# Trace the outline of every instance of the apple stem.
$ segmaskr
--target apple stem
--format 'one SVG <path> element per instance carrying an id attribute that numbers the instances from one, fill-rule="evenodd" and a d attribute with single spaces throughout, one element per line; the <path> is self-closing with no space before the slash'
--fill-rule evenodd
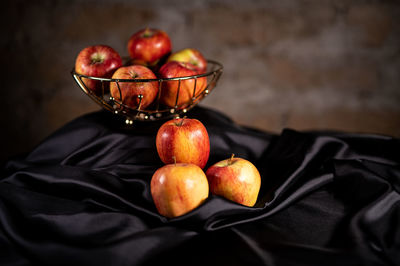
<path id="1" fill-rule="evenodd" d="M 101 53 L 97 52 L 95 53 L 91 56 L 91 62 L 92 66 L 93 64 L 102 63 L 104 61 L 104 57 Z"/>
<path id="2" fill-rule="evenodd" d="M 148 38 L 153 36 L 153 33 L 151 29 L 147 27 L 146 27 L 145 31 L 143 33 L 143 37 Z"/>
<path id="3" fill-rule="evenodd" d="M 184 119 L 188 118 L 185 116 L 181 119 L 181 120 L 178 126 L 182 126 L 184 121 Z"/>
<path id="4" fill-rule="evenodd" d="M 139 76 L 138 75 L 137 73 L 133 71 L 129 71 L 128 75 L 133 79 L 135 79 Z"/>
<path id="5" fill-rule="evenodd" d="M 174 163 L 175 167 L 176 165 L 176 157 L 174 156 L 172 156 Z"/>
<path id="6" fill-rule="evenodd" d="M 230 158 L 228 160 L 228 165 L 231 165 L 232 163 L 232 161 L 235 155 L 236 154 L 232 153 Z"/>

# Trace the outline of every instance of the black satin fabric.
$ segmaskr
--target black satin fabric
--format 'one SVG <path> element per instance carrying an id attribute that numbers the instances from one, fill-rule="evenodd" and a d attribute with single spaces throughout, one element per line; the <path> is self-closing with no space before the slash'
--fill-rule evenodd
<path id="1" fill-rule="evenodd" d="M 188 118 L 196 118 L 203 122 L 210 136 L 211 152 L 207 167 L 234 154 L 252 161 L 258 168 L 262 177 L 262 187 L 255 207 L 249 208 L 212 195 L 200 207 L 181 217 L 168 219 L 159 215 L 152 201 L 149 186 L 152 175 L 162 164 L 156 152 L 155 135 L 162 122 L 136 123 L 130 128 L 112 114 L 100 111 L 80 117 L 64 126 L 46 139 L 26 156 L 9 160 L 3 168 L 0 183 L 0 265 L 111 265 L 115 266 L 130 265 L 369 265 L 400 265 L 400 140 L 385 136 L 348 134 L 336 132 L 300 132 L 285 130 L 280 134 L 272 134 L 239 126 L 223 114 L 198 106 L 188 114 Z"/>

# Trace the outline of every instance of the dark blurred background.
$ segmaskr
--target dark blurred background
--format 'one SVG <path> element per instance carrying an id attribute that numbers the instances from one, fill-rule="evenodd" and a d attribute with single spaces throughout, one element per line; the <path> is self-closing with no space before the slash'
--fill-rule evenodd
<path id="1" fill-rule="evenodd" d="M 0 11 L 2 30 L 1 44 L 2 64 L 1 89 L 2 93 L 1 116 L 1 160 L 29 151 L 49 134 L 67 122 L 79 116 L 100 109 L 75 84 L 70 73 L 78 52 L 86 46 L 98 44 L 109 44 L 122 55 L 127 55 L 126 45 L 131 34 L 147 26 L 163 29 L 169 34 L 173 43 L 173 50 L 189 47 L 197 48 L 208 57 L 224 64 L 224 73 L 216 89 L 200 104 L 222 111 L 238 123 L 276 133 L 287 127 L 298 130 L 321 129 L 339 130 L 349 132 L 374 133 L 400 137 L 400 1 L 318 0 L 240 1 L 236 0 L 176 1 L 149 0 L 141 1 L 115 0 L 85 1 L 81 0 L 59 1 L 11 1 L 5 0 Z"/>

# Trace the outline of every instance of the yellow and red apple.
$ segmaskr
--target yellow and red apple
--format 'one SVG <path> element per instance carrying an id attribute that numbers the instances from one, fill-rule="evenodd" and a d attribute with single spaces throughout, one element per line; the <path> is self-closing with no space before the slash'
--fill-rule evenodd
<path id="1" fill-rule="evenodd" d="M 159 129 L 156 136 L 156 146 L 158 154 L 162 162 L 166 164 L 171 164 L 175 161 L 178 163 L 187 163 L 194 164 L 202 168 L 204 168 L 209 158 L 210 148 L 209 136 L 205 127 L 198 119 L 178 118 L 165 122 Z"/>
<path id="2" fill-rule="evenodd" d="M 152 81 L 140 82 L 141 79 L 157 79 L 156 75 L 148 68 L 144 66 L 140 65 L 131 65 L 129 66 L 121 67 L 115 71 L 112 77 L 114 79 L 122 79 L 127 80 L 129 79 L 133 81 L 111 82 L 110 87 L 110 91 L 111 95 L 114 99 L 123 103 L 131 108 L 139 108 L 139 102 L 140 104 L 140 109 L 144 109 L 150 105 L 156 98 L 158 93 L 159 87 L 157 81 Z M 142 96 L 140 100 L 140 95 Z"/>
<path id="3" fill-rule="evenodd" d="M 170 107 L 174 107 L 177 106 L 182 108 L 186 106 L 187 103 L 190 103 L 191 99 L 199 95 L 205 89 L 207 85 L 207 81 L 206 77 L 200 77 L 196 78 L 190 78 L 179 80 L 162 81 L 162 88 L 160 102 Z M 158 73 L 161 78 L 168 78 L 187 77 L 201 74 L 194 65 L 186 62 L 171 61 L 166 63 L 159 69 Z"/>
<path id="4" fill-rule="evenodd" d="M 248 160 L 241 158 L 236 158 L 233 156 L 230 158 L 216 163 L 207 169 L 206 174 L 209 183 L 210 191 L 213 194 L 218 195 L 235 202 L 246 206 L 251 207 L 256 203 L 261 184 L 261 178 L 258 169 Z"/>
<path id="5" fill-rule="evenodd" d="M 203 55 L 199 50 L 192 48 L 187 48 L 183 49 L 173 53 L 168 57 L 167 62 L 172 61 L 184 62 L 189 63 L 194 66 L 199 73 L 205 73 L 207 68 L 207 61 Z"/>
<path id="6" fill-rule="evenodd" d="M 166 164 L 157 170 L 153 175 L 151 181 L 151 194 L 155 205 L 159 213 L 164 216 L 170 218 L 176 217 L 185 214 L 199 206 L 207 199 L 209 192 L 209 188 L 207 179 L 202 169 L 196 165 L 183 163 Z"/>

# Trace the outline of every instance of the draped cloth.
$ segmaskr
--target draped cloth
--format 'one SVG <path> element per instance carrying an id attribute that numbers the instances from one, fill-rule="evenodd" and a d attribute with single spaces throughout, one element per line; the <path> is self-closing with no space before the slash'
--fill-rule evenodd
<path id="1" fill-rule="evenodd" d="M 45 139 L 27 155 L 11 159 L 2 168 L 0 183 L 0 265 L 157 265 L 164 263 L 177 265 L 400 265 L 400 140 L 393 137 L 325 131 L 312 131 L 302 132 L 286 129 L 278 135 L 238 125 L 225 115 L 203 107 L 197 107 L 188 113 L 188 118 L 196 118 L 204 124 L 209 134 L 211 149 L 208 163 L 204 170 L 213 164 L 234 155 L 251 161 L 261 173 L 262 184 L 255 207 L 246 207 L 211 194 L 201 206 L 180 217 L 168 219 L 157 213 L 150 192 L 150 181 L 154 171 L 163 165 L 157 154 L 155 140 L 157 131 L 164 121 L 148 122 L 136 122 L 129 127 L 113 114 L 103 111 L 87 114 L 68 123 Z"/>

